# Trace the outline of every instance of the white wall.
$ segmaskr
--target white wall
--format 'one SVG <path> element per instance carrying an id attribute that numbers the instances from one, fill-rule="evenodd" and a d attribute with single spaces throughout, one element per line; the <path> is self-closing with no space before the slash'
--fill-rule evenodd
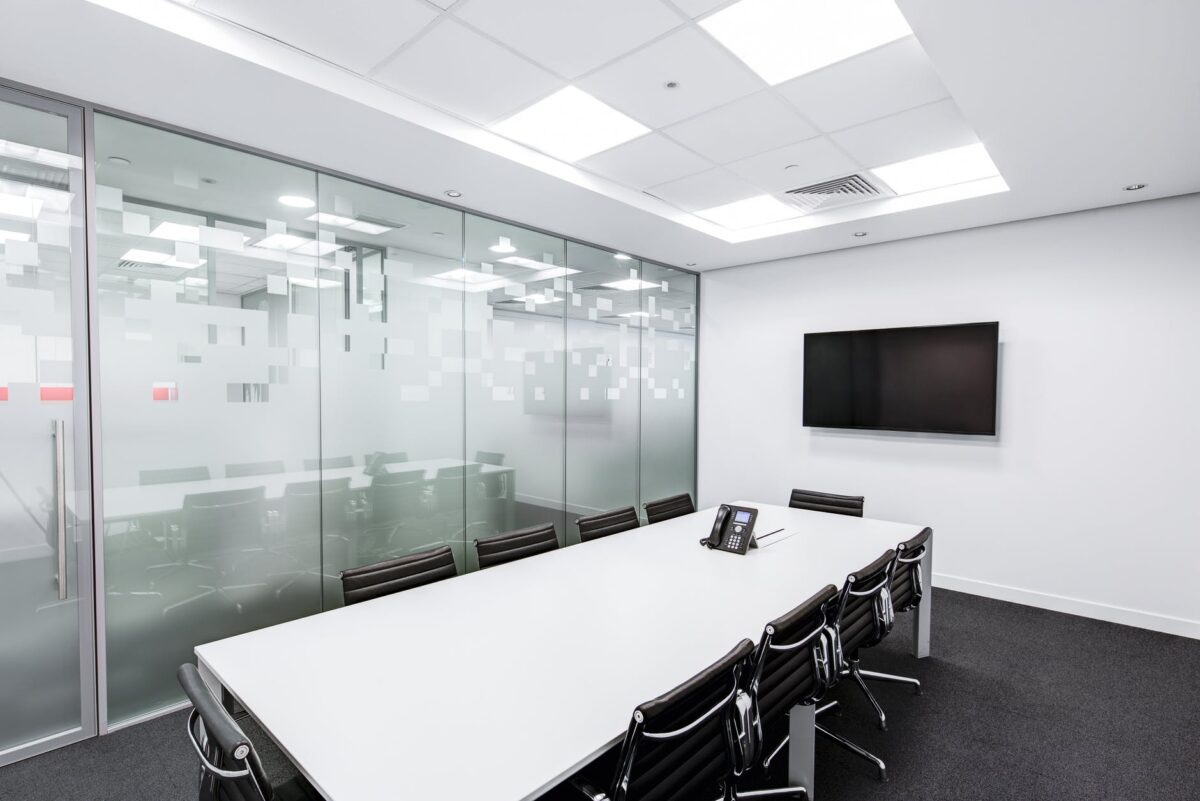
<path id="1" fill-rule="evenodd" d="M 702 276 L 699 493 L 703 505 L 741 498 L 784 504 L 792 486 L 867 496 L 867 516 L 932 525 L 936 533 L 935 585 L 1200 638 L 1200 273 L 1200 194 L 709 272 Z M 802 338 L 805 332 L 998 320 L 1001 340 L 999 432 L 995 438 L 824 430 L 801 426 Z"/>

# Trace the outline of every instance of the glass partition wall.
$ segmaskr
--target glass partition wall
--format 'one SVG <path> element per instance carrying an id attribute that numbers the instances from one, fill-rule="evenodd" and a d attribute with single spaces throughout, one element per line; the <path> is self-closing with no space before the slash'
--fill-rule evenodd
<path id="1" fill-rule="evenodd" d="M 173 673 L 198 644 L 341 605 L 340 571 L 442 545 L 451 546 L 460 573 L 477 569 L 474 540 L 530 525 L 553 522 L 563 546 L 577 543 L 577 517 L 695 489 L 696 275 L 139 123 L 95 115 L 98 334 L 103 506 L 103 652 L 109 725 L 166 707 L 180 700 Z"/>

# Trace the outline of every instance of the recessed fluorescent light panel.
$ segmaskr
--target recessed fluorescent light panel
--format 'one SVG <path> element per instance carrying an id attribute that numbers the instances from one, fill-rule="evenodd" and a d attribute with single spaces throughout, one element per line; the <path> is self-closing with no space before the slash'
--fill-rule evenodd
<path id="1" fill-rule="evenodd" d="M 546 275 L 538 276 L 541 278 L 562 277 L 580 272 L 576 269 L 558 266 L 549 261 L 540 261 L 524 257 L 510 256 L 498 260 L 497 262 L 540 271 L 547 271 Z"/>
<path id="2" fill-rule="evenodd" d="M 193 262 L 177 259 L 174 255 L 160 252 L 134 248 L 128 250 L 121 256 L 121 260 L 146 264 L 159 265 L 187 269 L 191 269 L 207 263 L 203 258 Z"/>
<path id="3" fill-rule="evenodd" d="M 26 233 L 0 229 L 0 243 L 3 243 L 7 241 L 29 241 L 30 235 Z"/>
<path id="4" fill-rule="evenodd" d="M 574 162 L 649 133 L 648 128 L 576 87 L 568 86 L 493 126 L 492 130 L 508 138 L 533 147 L 550 155 L 568 162 Z"/>
<path id="5" fill-rule="evenodd" d="M 872 169 L 872 173 L 883 181 L 900 196 L 996 176 L 999 172 L 982 144 L 978 143 L 935 153 Z"/>
<path id="6" fill-rule="evenodd" d="M 323 225 L 345 228 L 370 235 L 380 235 L 394 228 L 322 211 L 306 217 L 306 220 Z"/>
<path id="7" fill-rule="evenodd" d="M 278 202 L 286 206 L 297 208 L 311 208 L 316 205 L 312 199 L 307 197 L 295 195 L 283 195 L 278 197 Z"/>
<path id="8" fill-rule="evenodd" d="M 633 278 L 616 281 L 602 284 L 601 286 L 613 289 L 625 291 L 633 291 L 637 290 L 658 288 L 660 284 Z"/>
<path id="9" fill-rule="evenodd" d="M 700 25 L 772 86 L 909 35 L 913 33 L 893 0 L 742 0 L 702 20 Z"/>
<path id="10" fill-rule="evenodd" d="M 547 297 L 544 295 L 525 295 L 513 299 L 519 302 L 528 302 L 537 305 L 562 302 L 564 298 L 552 297 Z"/>
<path id="11" fill-rule="evenodd" d="M 761 195 L 695 212 L 697 215 L 729 229 L 742 229 L 775 222 L 800 216 L 801 212 L 798 208 L 789 205 L 769 195 Z"/>

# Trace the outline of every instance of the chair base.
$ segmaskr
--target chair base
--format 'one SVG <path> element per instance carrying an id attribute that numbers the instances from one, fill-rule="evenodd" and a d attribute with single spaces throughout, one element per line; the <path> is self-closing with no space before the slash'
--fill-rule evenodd
<path id="1" fill-rule="evenodd" d="M 828 738 L 832 741 L 876 766 L 879 780 L 883 782 L 887 782 L 886 766 L 883 761 L 863 748 L 817 724 L 816 729 L 817 733 Z M 773 760 L 784 748 L 790 740 L 790 735 L 787 735 L 763 762 L 762 766 L 764 770 L 768 768 Z M 839 706 L 839 701 L 832 701 L 817 708 L 816 712 L 817 716 L 833 710 Z"/>
<path id="2" fill-rule="evenodd" d="M 922 695 L 922 686 L 920 680 L 914 678 L 866 670 L 860 670 L 859 673 L 864 679 L 912 686 L 916 695 Z"/>

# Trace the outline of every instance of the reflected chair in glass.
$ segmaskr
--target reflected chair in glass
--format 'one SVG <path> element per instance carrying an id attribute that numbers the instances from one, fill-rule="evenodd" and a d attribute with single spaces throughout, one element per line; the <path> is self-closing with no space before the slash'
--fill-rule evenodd
<path id="1" fill-rule="evenodd" d="M 378 451 L 376 452 L 364 454 L 364 465 L 369 465 L 374 460 L 378 460 L 377 463 L 383 465 L 402 463 L 409 461 L 409 457 L 407 452 L 390 452 Z"/>
<path id="2" fill-rule="evenodd" d="M 473 464 L 441 468 L 437 471 L 433 484 L 434 524 L 443 541 L 464 547 L 466 542 L 474 538 L 472 534 L 490 534 L 496 532 L 497 527 L 490 517 L 489 512 L 492 507 L 487 500 L 481 464 Z"/>
<path id="3" fill-rule="evenodd" d="M 870 564 L 848 576 L 834 603 L 833 623 L 835 664 L 839 677 L 852 677 L 876 712 L 880 728 L 886 730 L 887 726 L 885 714 L 865 682 L 859 666 L 859 651 L 880 643 L 891 630 L 894 618 L 890 594 L 891 572 L 896 552 L 890 549 Z M 881 780 L 886 780 L 886 769 L 883 762 L 876 757 L 854 746 L 851 750 L 877 766 Z"/>
<path id="4" fill-rule="evenodd" d="M 474 540 L 474 544 L 477 552 L 480 569 L 494 566 L 554 550 L 558 548 L 558 540 L 553 522 L 537 525 L 508 532 L 492 537 Z"/>
<path id="5" fill-rule="evenodd" d="M 498 500 L 507 497 L 509 471 L 487 473 L 481 471 L 481 480 L 484 497 L 488 500 Z M 477 451 L 475 455 L 475 461 L 480 464 L 498 467 L 503 466 L 505 454 L 499 452 Z"/>
<path id="6" fill-rule="evenodd" d="M 769 797 L 807 798 L 805 790 L 800 787 L 749 791 L 739 789 L 739 780 L 757 760 L 759 743 L 754 740 L 753 700 L 746 688 L 755 646 L 748 638 L 714 663 L 669 692 L 636 707 L 616 759 L 616 767 L 609 789 L 601 790 L 586 771 L 570 780 L 571 787 L 593 801 L 682 801 L 718 799 L 726 800 Z"/>
<path id="7" fill-rule="evenodd" d="M 894 613 L 905 613 L 916 609 L 921 603 L 924 593 L 924 581 L 921 564 L 932 532 L 931 528 L 926 527 L 912 538 L 897 545 L 895 558 L 892 566 L 889 590 Z M 921 681 L 915 678 L 860 669 L 859 674 L 864 680 L 899 684 L 913 687 L 916 694 L 922 694 Z"/>
<path id="8" fill-rule="evenodd" d="M 798 489 L 792 489 L 788 507 L 792 508 L 851 516 L 862 517 L 864 509 L 864 496 L 850 496 Z"/>
<path id="9" fill-rule="evenodd" d="M 475 453 L 475 461 L 479 463 L 499 466 L 503 465 L 505 457 L 505 453 L 484 451 L 480 450 Z"/>
<path id="10" fill-rule="evenodd" d="M 658 500 L 644 503 L 648 524 L 652 524 L 688 514 L 694 513 L 696 510 L 691 497 L 687 492 Z"/>
<path id="11" fill-rule="evenodd" d="M 589 516 L 578 518 L 576 522 L 579 532 L 581 542 L 587 542 L 614 534 L 638 528 L 641 524 L 634 506 L 630 506 Z"/>
<path id="12" fill-rule="evenodd" d="M 270 460 L 260 462 L 229 464 L 225 465 L 225 477 L 230 478 L 244 477 L 285 473 L 285 463 L 281 460 Z"/>
<path id="13" fill-rule="evenodd" d="M 207 466 L 193 466 L 195 467 L 174 468 L 143 470 L 139 471 L 139 485 L 144 486 L 160 484 L 210 480 L 211 476 Z"/>
<path id="14" fill-rule="evenodd" d="M 315 577 L 319 580 L 322 575 L 322 541 L 346 543 L 351 511 L 350 477 L 290 483 L 285 486 L 282 507 L 282 520 L 276 528 L 273 547 L 293 560 L 291 574 L 276 591 L 277 598 L 305 576 Z"/>
<path id="15" fill-rule="evenodd" d="M 402 533 L 420 534 L 427 523 L 428 513 L 425 497 L 426 482 L 424 470 L 375 474 L 366 492 L 366 507 L 365 522 L 356 544 L 356 552 L 351 556 L 352 562 L 373 561 L 411 552 L 414 548 L 430 544 L 426 541 L 400 543 Z"/>
<path id="16" fill-rule="evenodd" d="M 457 572 L 452 550 L 448 545 L 411 554 L 400 558 L 343 570 L 340 575 L 344 604 L 349 605 L 425 585 L 456 576 Z"/>
<path id="17" fill-rule="evenodd" d="M 307 458 L 303 460 L 303 469 L 306 471 L 311 471 L 327 469 L 332 469 L 349 468 L 354 466 L 354 461 L 352 456 L 347 455 L 345 456 L 339 456 L 316 458 Z"/>
<path id="18" fill-rule="evenodd" d="M 151 582 L 151 590 L 167 590 L 163 585 L 167 578 L 198 573 L 210 583 L 196 583 L 184 577 L 182 591 L 191 595 L 166 607 L 164 611 L 213 595 L 221 597 L 242 612 L 247 597 L 267 588 L 266 572 L 245 569 L 245 561 L 264 552 L 265 486 L 185 495 L 177 535 L 179 558 L 175 563 L 152 566 L 147 571 L 162 576 Z M 237 574 L 249 572 L 254 580 L 246 581 Z"/>
<path id="19" fill-rule="evenodd" d="M 192 707 L 187 719 L 187 735 L 200 761 L 197 801 L 321 801 L 322 797 L 301 775 L 279 785 L 272 785 L 250 740 L 211 692 L 194 665 L 186 663 L 177 668 L 177 678 Z"/>

